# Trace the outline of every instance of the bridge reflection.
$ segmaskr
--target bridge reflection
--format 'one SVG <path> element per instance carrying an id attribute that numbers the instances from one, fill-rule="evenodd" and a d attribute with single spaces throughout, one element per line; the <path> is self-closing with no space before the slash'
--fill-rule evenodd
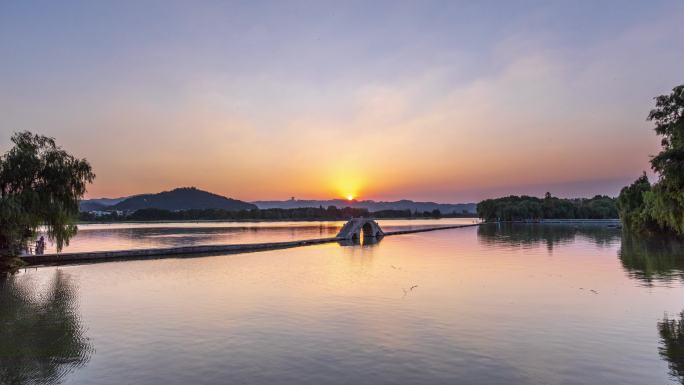
<path id="1" fill-rule="evenodd" d="M 383 237 L 384 236 L 378 236 L 374 237 L 362 237 L 360 238 L 356 237 L 349 239 L 342 239 L 336 242 L 341 246 L 373 246 L 379 244 Z"/>

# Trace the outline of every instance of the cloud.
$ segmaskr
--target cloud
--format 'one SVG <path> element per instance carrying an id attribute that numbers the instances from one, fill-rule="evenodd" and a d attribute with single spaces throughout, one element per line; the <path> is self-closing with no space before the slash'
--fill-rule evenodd
<path id="1" fill-rule="evenodd" d="M 99 177 L 91 192 L 95 195 L 118 195 L 165 189 L 180 185 L 193 185 L 247 199 L 286 197 L 327 197 L 353 185 L 364 198 L 403 197 L 451 201 L 463 196 L 537 184 L 568 185 L 577 181 L 597 181 L 630 178 L 648 167 L 648 156 L 658 151 L 658 141 L 644 120 L 654 96 L 677 84 L 684 51 L 676 48 L 683 31 L 677 12 L 665 12 L 630 22 L 628 28 L 612 27 L 573 43 L 574 31 L 538 25 L 558 10 L 529 10 L 485 31 L 471 23 L 483 36 L 468 37 L 462 24 L 451 30 L 450 16 L 430 15 L 406 30 L 396 31 L 415 10 L 403 10 L 384 23 L 369 19 L 357 29 L 345 32 L 347 17 L 358 17 L 353 12 L 307 29 L 291 20 L 270 30 L 267 23 L 248 26 L 242 40 L 213 24 L 220 15 L 206 14 L 212 35 L 193 44 L 191 31 L 179 42 L 146 41 L 140 57 L 115 60 L 122 67 L 85 69 L 87 76 L 66 76 L 67 70 L 56 71 L 61 78 L 44 83 L 24 83 L 24 77 L 9 82 L 15 92 L 0 89 L 0 112 L 4 118 L 0 140 L 12 129 L 32 128 L 54 136 L 69 149 L 92 160 Z"/>

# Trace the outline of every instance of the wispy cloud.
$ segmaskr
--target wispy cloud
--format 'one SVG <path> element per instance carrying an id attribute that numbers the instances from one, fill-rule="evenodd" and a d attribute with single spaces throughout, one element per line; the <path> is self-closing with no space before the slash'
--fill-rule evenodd
<path id="1" fill-rule="evenodd" d="M 581 6 L 531 4 L 505 8 L 507 18 L 486 11 L 487 5 L 402 4 L 395 7 L 285 7 L 276 4 L 235 9 L 190 9 L 180 4 L 164 10 L 166 19 L 152 22 L 145 18 L 152 10 L 142 6 L 139 17 L 123 19 L 123 26 L 97 25 L 97 16 L 64 30 L 57 29 L 63 13 L 40 25 L 55 36 L 44 41 L 59 41 L 76 54 L 72 57 L 50 49 L 40 54 L 40 30 L 24 34 L 36 49 L 21 49 L 20 24 L 7 22 L 0 32 L 0 49 L 12 53 L 5 69 L 0 69 L 0 113 L 0 140 L 5 144 L 12 130 L 31 129 L 55 136 L 70 149 L 91 159 L 99 176 L 91 191 L 95 195 L 120 195 L 184 185 L 195 185 L 245 199 L 285 197 L 325 197 L 352 188 L 370 198 L 401 197 L 447 201 L 484 196 L 507 188 L 525 190 L 524 186 L 566 186 L 568 191 L 592 193 L 599 187 L 640 174 L 659 143 L 644 120 L 654 96 L 681 82 L 683 7 L 675 2 L 663 2 L 648 9 L 604 5 L 590 11 Z M 14 17 L 51 18 L 36 10 L 20 9 Z M 104 44 L 88 51 L 97 41 L 74 36 L 97 32 Z"/>

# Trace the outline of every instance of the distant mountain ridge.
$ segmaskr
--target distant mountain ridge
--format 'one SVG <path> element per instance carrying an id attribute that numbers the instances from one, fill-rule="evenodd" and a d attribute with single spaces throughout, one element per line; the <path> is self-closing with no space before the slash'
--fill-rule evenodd
<path id="1" fill-rule="evenodd" d="M 363 201 L 338 199 L 328 200 L 292 200 L 274 201 L 257 201 L 251 202 L 261 209 L 276 208 L 284 208 L 321 207 L 335 206 L 339 208 L 347 207 L 358 208 L 365 208 L 372 212 L 384 210 L 408 210 L 421 212 L 439 210 L 443 215 L 455 213 L 460 214 L 464 212 L 476 214 L 476 203 L 468 203 L 450 204 L 430 202 L 417 202 L 409 200 L 389 201 L 391 202 L 366 200 Z"/>
<path id="2" fill-rule="evenodd" d="M 116 204 L 130 197 L 122 197 L 120 198 L 97 198 L 93 199 L 83 200 L 79 202 L 79 208 L 81 212 L 88 211 L 97 211 L 104 210 L 108 207 Z"/>
<path id="3" fill-rule="evenodd" d="M 324 200 L 298 200 L 294 199 L 278 201 L 264 201 L 246 202 L 226 197 L 191 187 L 184 187 L 153 194 L 143 194 L 119 198 L 103 198 L 80 201 L 80 211 L 103 211 L 110 210 L 133 211 L 141 209 L 152 208 L 173 211 L 196 209 L 222 209 L 232 211 L 258 209 L 282 208 L 282 209 L 335 206 L 339 208 L 349 207 L 366 209 L 372 212 L 387 210 L 409 210 L 413 212 L 431 212 L 438 209 L 443 215 L 468 213 L 476 214 L 476 203 L 464 203 L 452 204 L 429 202 L 418 202 L 410 200 L 386 201 L 378 201 L 366 200 L 362 201 L 338 199 Z"/>
<path id="4" fill-rule="evenodd" d="M 83 201 L 81 203 L 82 211 L 92 211 L 90 210 L 83 210 L 84 207 L 99 207 L 94 210 L 112 210 L 133 211 L 141 209 L 159 209 L 173 211 L 196 209 L 220 209 L 232 211 L 256 209 L 258 207 L 250 203 L 226 197 L 205 191 L 192 187 L 185 187 L 153 194 L 145 194 L 137 195 L 122 199 L 111 205 L 105 205 L 100 202 L 104 199 Z"/>

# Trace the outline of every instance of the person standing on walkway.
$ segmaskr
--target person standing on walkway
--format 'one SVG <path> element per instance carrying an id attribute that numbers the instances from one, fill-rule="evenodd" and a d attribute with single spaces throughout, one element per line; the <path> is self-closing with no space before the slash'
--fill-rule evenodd
<path id="1" fill-rule="evenodd" d="M 36 255 L 41 255 L 44 253 L 45 247 L 45 240 L 43 236 L 41 236 L 36 243 L 35 250 Z"/>

